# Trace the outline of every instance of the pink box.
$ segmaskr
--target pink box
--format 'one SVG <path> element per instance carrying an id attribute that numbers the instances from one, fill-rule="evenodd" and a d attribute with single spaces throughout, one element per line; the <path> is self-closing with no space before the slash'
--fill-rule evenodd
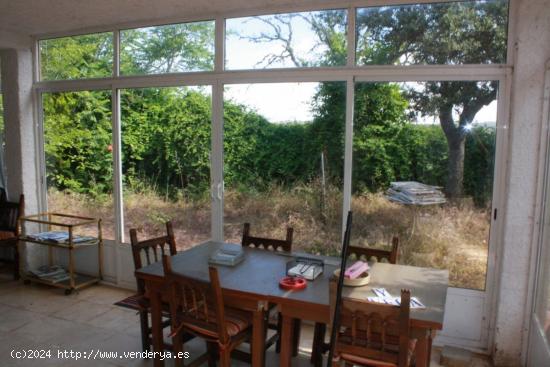
<path id="1" fill-rule="evenodd" d="M 351 266 L 346 269 L 345 273 L 345 277 L 350 279 L 354 279 L 358 277 L 365 272 L 369 270 L 369 265 L 365 262 L 361 261 L 357 261 Z"/>

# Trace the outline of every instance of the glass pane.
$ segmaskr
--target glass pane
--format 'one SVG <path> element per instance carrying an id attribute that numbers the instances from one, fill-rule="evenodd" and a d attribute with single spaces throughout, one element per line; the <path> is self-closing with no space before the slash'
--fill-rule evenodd
<path id="1" fill-rule="evenodd" d="M 256 236 L 274 238 L 285 238 L 287 226 L 294 228 L 293 248 L 315 253 L 336 255 L 341 243 L 343 162 L 345 114 L 345 82 L 333 82 L 329 83 L 290 83 L 235 85 L 227 86 L 225 90 L 224 131 L 224 172 L 225 190 L 224 231 L 226 241 L 241 243 L 243 223 L 251 222 L 251 233 Z"/>
<path id="2" fill-rule="evenodd" d="M 120 32 L 121 53 L 120 68 L 121 74 L 129 75 L 142 74 L 152 74 L 214 70 L 214 40 L 215 36 L 214 21 L 199 22 L 167 25 L 144 28 L 125 30 Z"/>
<path id="3" fill-rule="evenodd" d="M 115 225 L 113 203 L 113 175 L 111 105 L 111 91 L 83 91 L 85 92 L 43 93 L 44 123 L 44 144 L 46 164 L 46 175 L 48 195 L 48 210 L 53 212 L 101 218 L 103 226 L 103 239 L 115 240 Z M 90 226 L 85 228 L 84 234 L 95 235 L 98 227 Z"/>
<path id="4" fill-rule="evenodd" d="M 113 36 L 111 32 L 106 33 L 101 33 L 68 37 L 44 40 L 39 41 L 41 80 L 55 80 L 112 77 L 113 65 Z"/>
<path id="5" fill-rule="evenodd" d="M 550 182 L 547 171 L 545 186 L 545 196 L 543 204 L 543 214 L 541 222 L 543 226 L 540 236 L 541 247 L 538 259 L 538 278 L 536 284 L 535 313 L 543 329 L 542 331 L 546 337 L 545 344 L 550 347 Z M 548 160 L 546 170 L 550 169 L 550 162 Z"/>
<path id="6" fill-rule="evenodd" d="M 357 65 L 378 64 L 386 65 L 391 64 L 407 65 L 424 64 L 483 64 L 506 63 L 508 12 L 508 0 L 488 0 L 390 6 L 357 9 L 356 32 L 357 37 L 356 52 Z"/>
<path id="7" fill-rule="evenodd" d="M 346 64 L 347 45 L 346 34 L 347 14 L 346 10 L 327 10 L 323 11 L 283 14 L 229 19 L 226 20 L 226 48 L 225 63 L 226 69 L 254 69 L 325 66 L 340 66 Z"/>
<path id="8" fill-rule="evenodd" d="M 354 213 L 354 228 L 352 232 L 352 245 L 370 247 L 389 248 L 392 236 L 398 236 L 400 241 L 399 263 L 425 267 L 448 269 L 450 273 L 450 286 L 484 290 L 486 277 L 495 153 L 498 82 L 462 82 L 356 83 L 353 149 L 353 182 L 352 209 Z M 411 186 L 410 182 L 428 185 L 426 194 L 418 193 L 404 185 Z"/>
<path id="9" fill-rule="evenodd" d="M 128 242 L 129 229 L 134 228 L 138 229 L 138 237 L 143 239 L 160 236 L 166 233 L 165 222 L 169 220 L 173 222 L 178 249 L 188 248 L 210 238 L 211 229 L 210 198 L 209 194 L 210 180 L 211 112 L 211 87 L 183 87 L 181 88 L 162 88 L 128 89 L 121 91 L 122 162 L 124 192 L 124 209 L 125 235 Z"/>
<path id="10" fill-rule="evenodd" d="M 535 311 L 541 323 L 541 325 L 546 336 L 547 343 L 550 343 L 550 244 L 548 240 L 548 226 L 550 225 L 547 212 L 545 220 L 545 232 L 546 234 L 543 238 L 543 247 L 540 259 L 540 263 L 539 278 L 537 284 L 537 297 L 535 307 Z"/>

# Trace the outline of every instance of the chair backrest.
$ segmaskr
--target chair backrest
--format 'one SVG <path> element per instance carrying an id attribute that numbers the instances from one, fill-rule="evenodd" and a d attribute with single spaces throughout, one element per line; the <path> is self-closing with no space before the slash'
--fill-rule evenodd
<path id="1" fill-rule="evenodd" d="M 18 202 L 14 202 L 4 201 L 0 202 L 0 230 L 5 231 L 14 232 L 17 236 L 19 235 L 18 218 L 24 215 L 24 197 L 23 193 L 20 197 Z"/>
<path id="2" fill-rule="evenodd" d="M 271 248 L 275 251 L 280 251 L 291 252 L 292 247 L 293 235 L 293 228 L 288 226 L 285 240 L 265 238 L 259 237 L 254 237 L 250 235 L 250 223 L 245 223 L 243 228 L 242 245 L 244 247 L 251 247 L 269 249 Z"/>
<path id="3" fill-rule="evenodd" d="M 392 239 L 392 246 L 391 250 L 385 250 L 373 248 L 362 247 L 354 246 L 350 246 L 348 252 L 348 256 L 354 255 L 358 259 L 365 256 L 365 260 L 368 261 L 373 257 L 379 262 L 385 259 L 392 264 L 396 264 L 398 259 L 399 242 L 399 238 L 395 235 Z"/>
<path id="4" fill-rule="evenodd" d="M 225 315 L 223 298 L 217 270 L 215 267 L 209 267 L 209 282 L 203 281 L 189 277 L 173 272 L 171 262 L 171 258 L 167 255 L 163 255 L 163 265 L 165 278 L 168 283 L 170 291 L 169 296 L 170 311 L 173 329 L 172 333 L 178 332 L 182 328 L 198 336 L 212 340 L 217 339 L 221 345 L 227 345 L 229 341 L 229 337 L 225 324 Z"/>
<path id="5" fill-rule="evenodd" d="M 340 316 L 340 331 L 337 336 L 334 348 L 334 357 L 342 356 L 346 360 L 351 359 L 360 365 L 362 360 L 366 365 L 375 361 L 381 361 L 394 364 L 399 367 L 409 367 L 410 359 L 409 349 L 410 343 L 410 290 L 402 290 L 400 306 L 370 303 L 365 300 L 352 299 L 343 297 L 341 301 Z M 331 280 L 331 309 L 334 308 L 336 289 L 336 282 Z"/>
<path id="6" fill-rule="evenodd" d="M 137 233 L 137 229 L 130 229 L 130 235 L 131 245 L 134 262 L 135 270 L 139 269 L 143 267 L 162 260 L 159 256 L 159 250 L 161 255 L 175 255 L 177 252 L 175 239 L 172 224 L 169 220 L 166 224 L 167 235 L 159 237 L 138 241 Z M 142 281 L 138 280 L 138 289 L 140 292 L 144 292 L 144 285 Z M 143 258 L 145 259 L 145 263 L 143 262 Z"/>

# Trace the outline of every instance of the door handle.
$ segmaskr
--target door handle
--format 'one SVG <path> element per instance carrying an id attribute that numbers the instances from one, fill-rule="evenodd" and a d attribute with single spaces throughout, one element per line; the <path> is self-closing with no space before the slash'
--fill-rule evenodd
<path id="1" fill-rule="evenodd" d="M 224 185 L 223 181 L 217 184 L 217 199 L 221 201 L 222 199 L 224 187 Z"/>

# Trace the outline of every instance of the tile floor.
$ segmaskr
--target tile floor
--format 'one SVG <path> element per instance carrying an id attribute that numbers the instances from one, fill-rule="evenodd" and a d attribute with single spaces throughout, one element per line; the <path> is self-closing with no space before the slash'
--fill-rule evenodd
<path id="1" fill-rule="evenodd" d="M 134 366 L 139 367 L 152 366 L 152 360 L 114 358 L 112 359 L 88 360 L 84 359 L 79 360 L 58 358 L 58 351 L 88 352 L 92 350 L 100 350 L 104 352 L 128 352 L 141 350 L 140 333 L 137 313 L 112 305 L 132 292 L 103 285 L 93 287 L 65 296 L 61 290 L 39 285 L 25 285 L 21 282 L 15 282 L 4 276 L 0 278 L 0 366 L 59 366 L 63 367 L 67 366 Z M 302 333 L 299 356 L 292 362 L 294 366 L 310 366 L 309 359 L 312 337 L 312 327 L 305 325 Z M 16 359 L 11 357 L 12 350 L 51 350 L 53 357 L 45 359 Z M 194 340 L 185 348 L 192 356 L 201 354 L 205 348 L 199 340 Z M 278 366 L 278 356 L 271 347 L 266 356 L 266 366 Z M 438 367 L 439 354 L 437 350 L 433 353 L 431 366 Z M 245 366 L 245 363 L 235 363 L 235 366 Z"/>

